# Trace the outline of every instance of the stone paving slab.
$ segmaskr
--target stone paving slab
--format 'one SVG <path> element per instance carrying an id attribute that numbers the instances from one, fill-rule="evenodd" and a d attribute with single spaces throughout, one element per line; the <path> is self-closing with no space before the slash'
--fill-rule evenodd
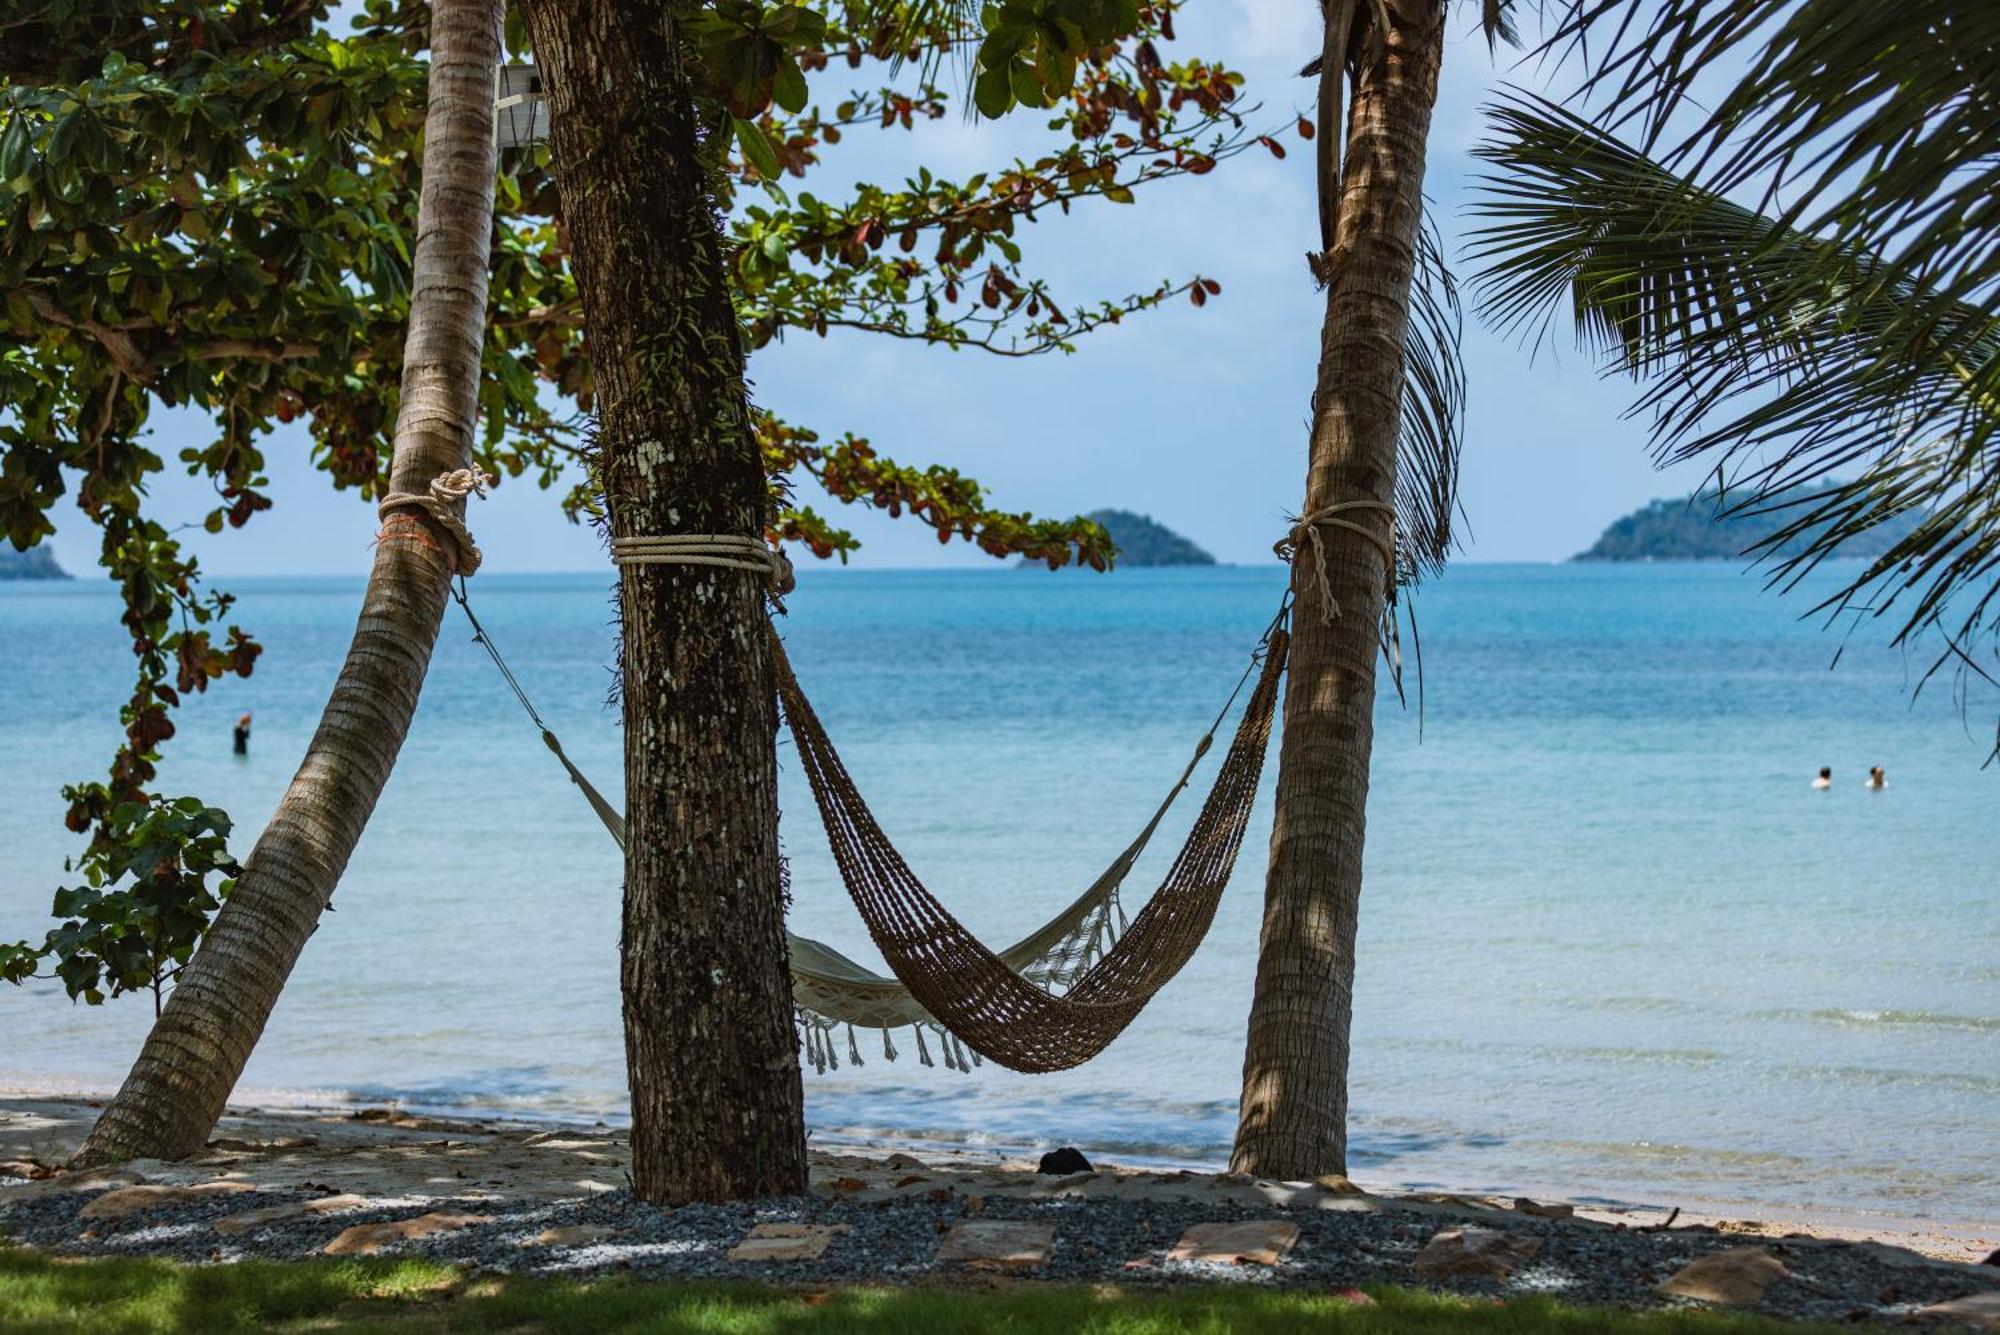
<path id="1" fill-rule="evenodd" d="M 578 1247 L 587 1246 L 619 1236 L 620 1230 L 608 1226 L 590 1225 L 570 1225 L 547 1228 L 524 1244 L 531 1246 L 564 1247 Z"/>
<path id="2" fill-rule="evenodd" d="M 1537 1254 L 1542 1245 L 1540 1237 L 1500 1230 L 1466 1226 L 1436 1232 L 1412 1263 L 1413 1270 L 1423 1277 L 1432 1279 L 1461 1278 L 1506 1279 L 1522 1264 Z"/>
<path id="3" fill-rule="evenodd" d="M 366 1206 L 372 1203 L 366 1198 L 356 1194 L 345 1193 L 311 1200 L 242 1211 L 217 1219 L 212 1226 L 216 1232 L 230 1237 L 268 1226 Z"/>
<path id="4" fill-rule="evenodd" d="M 1750 1306 L 1759 1302 L 1767 1288 L 1790 1274 L 1785 1264 L 1762 1247 L 1746 1246 L 1732 1248 L 1702 1257 L 1682 1268 L 1656 1287 L 1661 1295 L 1723 1305 Z"/>
<path id="5" fill-rule="evenodd" d="M 938 1253 L 938 1261 L 962 1263 L 977 1268 L 1012 1270 L 1030 1270 L 1047 1265 L 1053 1254 L 1054 1225 L 1009 1221 L 968 1221 L 956 1225 L 948 1232 Z"/>
<path id="6" fill-rule="evenodd" d="M 1170 1261 L 1242 1264 L 1276 1265 L 1289 1253 L 1298 1240 L 1300 1232 L 1298 1225 L 1288 1220 L 1266 1219 L 1260 1220 L 1195 1224 L 1186 1230 L 1168 1255 Z"/>
<path id="7" fill-rule="evenodd" d="M 754 1226 L 742 1241 L 728 1253 L 729 1260 L 740 1262 L 783 1262 L 816 1260 L 825 1253 L 835 1235 L 851 1231 L 851 1226 L 790 1223 L 762 1223 Z"/>
<path id="8" fill-rule="evenodd" d="M 186 1204 L 216 1196 L 246 1193 L 256 1190 L 252 1184 L 232 1181 L 216 1181 L 185 1185 L 134 1185 L 106 1191 L 81 1209 L 80 1218 L 94 1220 L 115 1220 L 144 1211 Z"/>
<path id="9" fill-rule="evenodd" d="M 490 1222 L 491 1215 L 450 1212 L 433 1212 L 411 1218 L 356 1225 L 345 1230 L 324 1246 L 324 1253 L 330 1255 L 372 1255 L 398 1242 L 414 1240 Z"/>

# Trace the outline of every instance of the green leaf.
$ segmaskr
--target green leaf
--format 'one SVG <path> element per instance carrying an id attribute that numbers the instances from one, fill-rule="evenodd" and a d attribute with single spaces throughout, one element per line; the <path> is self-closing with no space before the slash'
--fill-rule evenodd
<path id="1" fill-rule="evenodd" d="M 1029 107 L 1039 107 L 1045 105 L 1047 99 L 1041 80 L 1034 67 L 1025 63 L 1014 63 L 1008 71 L 1014 98 L 1023 105 Z"/>
<path id="2" fill-rule="evenodd" d="M 1005 66 L 983 68 L 976 81 L 974 88 L 974 102 L 979 112 L 990 119 L 998 119 L 1010 109 L 1014 101 L 1014 90 L 1008 70 Z"/>
<path id="3" fill-rule="evenodd" d="M 57 121 L 50 135 L 46 156 L 51 164 L 62 165 L 69 156 L 82 122 L 84 114 L 81 108 L 74 108 Z"/>
<path id="4" fill-rule="evenodd" d="M 28 167 L 30 159 L 30 139 L 24 115 L 17 113 L 9 119 L 5 132 L 0 134 L 0 183 L 10 181 L 21 175 Z"/>
<path id="5" fill-rule="evenodd" d="M 803 73 L 795 60 L 787 56 L 781 62 L 776 72 L 773 88 L 773 97 L 777 104 L 786 111 L 796 114 L 804 110 L 808 101 L 807 83 Z"/>
<path id="6" fill-rule="evenodd" d="M 773 147 L 763 131 L 756 123 L 737 116 L 731 117 L 736 140 L 745 160 L 767 181 L 775 181 L 782 173 Z"/>

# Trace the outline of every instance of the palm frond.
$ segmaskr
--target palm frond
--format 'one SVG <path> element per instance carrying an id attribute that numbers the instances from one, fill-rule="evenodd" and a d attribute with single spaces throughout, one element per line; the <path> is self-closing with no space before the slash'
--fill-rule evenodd
<path id="1" fill-rule="evenodd" d="M 1396 513 L 1400 577 L 1407 583 L 1441 571 L 1455 543 L 1454 522 L 1459 513 L 1458 480 L 1466 401 L 1466 380 L 1461 354 L 1463 319 L 1457 284 L 1447 265 L 1441 238 L 1427 210 L 1419 234 L 1409 322 L 1404 341 L 1405 371 L 1402 390 Z"/>
<path id="2" fill-rule="evenodd" d="M 1638 147 L 1667 167 L 1719 194 L 1760 193 L 1756 209 L 1780 223 L 1878 256 L 1877 281 L 1910 283 L 1949 298 L 1989 305 L 2000 284 L 2000 5 L 1983 0 L 1902 0 L 1890 5 L 1846 0 L 1547 0 L 1561 15 L 1547 46 L 1582 58 L 1590 73 L 1582 98 L 1599 124 L 1615 132 L 1636 124 Z"/>
<path id="3" fill-rule="evenodd" d="M 1490 108 L 1490 135 L 1475 152 L 1489 164 L 1473 211 L 1487 221 L 1468 238 L 1481 312 L 1503 327 L 1543 333 L 1566 306 L 1582 341 L 1606 354 L 1606 371 L 1630 374 L 1643 385 L 1633 411 L 1650 416 L 1661 462 L 1708 458 L 1743 506 L 1795 511 L 1787 526 L 1761 546 L 1778 580 L 1792 583 L 1854 535 L 1916 510 L 1922 523 L 1821 607 L 1904 613 L 1897 640 L 1934 626 L 1956 646 L 1983 626 L 1992 627 L 2000 552 L 2000 320 L 1983 307 L 1912 283 L 1865 250 L 1808 234 L 1708 191 L 1562 107 L 1523 94 Z M 1795 486 L 1849 472 L 1853 478 L 1801 500 Z"/>
<path id="4" fill-rule="evenodd" d="M 1498 45 L 1503 42 L 1511 47 L 1519 44 L 1518 34 L 1514 21 L 1514 12 L 1520 0 L 1480 0 L 1480 26 L 1489 46 L 1489 52 L 1496 50 Z"/>

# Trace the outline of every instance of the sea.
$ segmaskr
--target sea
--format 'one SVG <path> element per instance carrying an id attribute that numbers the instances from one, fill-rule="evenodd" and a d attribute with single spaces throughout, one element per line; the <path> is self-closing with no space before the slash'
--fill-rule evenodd
<path id="1" fill-rule="evenodd" d="M 1913 696 L 1930 656 L 1891 648 L 1882 624 L 1832 625 L 1804 614 L 1849 572 L 1833 566 L 1782 598 L 1733 565 L 1473 565 L 1413 593 L 1419 636 L 1404 635 L 1406 699 L 1380 692 L 1355 997 L 1351 1173 L 1363 1184 L 1718 1208 L 1753 1218 L 1792 1208 L 1947 1221 L 2000 1221 L 2000 766 L 1985 768 L 2000 702 L 1938 678 Z M 925 882 L 988 942 L 1012 941 L 1086 886 L 1144 823 L 1234 683 L 1280 599 L 1286 572 L 1279 567 L 1051 574 L 1021 571 L 806 571 L 781 624 L 803 683 L 877 816 Z M 617 968 L 619 855 L 451 609 L 411 735 L 370 826 L 236 1092 L 245 1105 L 384 1103 L 460 1113 L 619 1122 L 625 1115 Z M 1250 839 L 1206 946 L 1107 1053 L 1053 1076 L 928 1068 L 861 1035 L 861 1062 L 805 1077 L 814 1144 L 883 1139 L 1009 1154 L 1066 1144 L 1124 1163 L 1219 1165 L 1228 1158 L 1253 979 L 1274 753 Z M 0 585 L 0 939 L 39 938 L 78 841 L 62 828 L 62 784 L 101 772 L 131 668 L 113 588 L 84 581 Z M 353 629 L 357 580 L 265 578 L 228 581 L 265 653 L 251 680 L 222 680 L 181 709 L 159 785 L 228 809 L 245 855 L 300 759 Z M 613 605 L 604 575 L 476 578 L 473 605 L 568 751 L 615 798 L 621 780 Z M 143 994 L 87 1007 L 40 981 L 0 990 L 0 1090 L 102 1092 L 116 1088 L 152 1016 Z M 783 745 L 783 811 L 796 931 L 876 961 L 838 881 L 802 777 Z M 1134 904 L 1157 882 L 1198 803 L 1184 800 L 1127 887 Z M 254 713 L 249 756 L 231 754 L 231 723 Z"/>

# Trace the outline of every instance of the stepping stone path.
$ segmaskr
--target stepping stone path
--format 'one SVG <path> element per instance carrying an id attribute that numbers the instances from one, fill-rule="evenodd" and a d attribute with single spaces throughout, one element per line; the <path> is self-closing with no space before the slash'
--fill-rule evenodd
<path id="1" fill-rule="evenodd" d="M 1505 1279 L 1540 1250 L 1541 1240 L 1533 1236 L 1477 1227 L 1443 1229 L 1435 1234 L 1411 1264 L 1418 1275 L 1428 1279 L 1465 1278 Z"/>
<path id="2" fill-rule="evenodd" d="M 1203 1223 L 1189 1227 L 1167 1256 L 1170 1261 L 1234 1264 L 1276 1265 L 1289 1253 L 1298 1240 L 1300 1230 L 1294 1222 L 1271 1219 L 1224 1223 Z"/>
<path id="3" fill-rule="evenodd" d="M 744 1240 L 728 1253 L 728 1259 L 740 1262 L 779 1262 L 816 1260 L 824 1254 L 836 1234 L 851 1232 L 851 1224 L 828 1225 L 789 1223 L 765 1223 L 754 1226 Z"/>
<path id="4" fill-rule="evenodd" d="M 940 1262 L 957 1262 L 982 1269 L 1027 1270 L 1045 1266 L 1052 1257 L 1054 1225 L 1009 1221 L 973 1221 L 957 1224 L 948 1232 L 937 1256 Z"/>
<path id="5" fill-rule="evenodd" d="M 118 1220 L 140 1212 L 195 1202 L 214 1197 L 255 1191 L 253 1184 L 231 1181 L 219 1181 L 188 1185 L 142 1185 L 122 1187 L 104 1193 L 83 1207 L 78 1217 L 93 1220 Z"/>
<path id="6" fill-rule="evenodd" d="M 448 1212 L 434 1212 L 412 1218 L 356 1225 L 344 1230 L 322 1249 L 328 1255 L 372 1255 L 395 1243 L 418 1239 L 475 1225 L 491 1222 L 491 1216 Z"/>
<path id="7" fill-rule="evenodd" d="M 1655 1287 L 1657 1294 L 1723 1305 L 1747 1306 L 1757 1304 L 1771 1285 L 1788 1276 L 1789 1272 L 1782 1262 L 1761 1247 L 1746 1246 L 1732 1248 L 1700 1257 Z"/>
<path id="8" fill-rule="evenodd" d="M 353 1194 L 340 1194 L 307 1201 L 290 1203 L 243 1211 L 217 1219 L 212 1226 L 216 1232 L 226 1235 L 237 1235 L 275 1224 L 370 1205 L 368 1198 Z"/>

